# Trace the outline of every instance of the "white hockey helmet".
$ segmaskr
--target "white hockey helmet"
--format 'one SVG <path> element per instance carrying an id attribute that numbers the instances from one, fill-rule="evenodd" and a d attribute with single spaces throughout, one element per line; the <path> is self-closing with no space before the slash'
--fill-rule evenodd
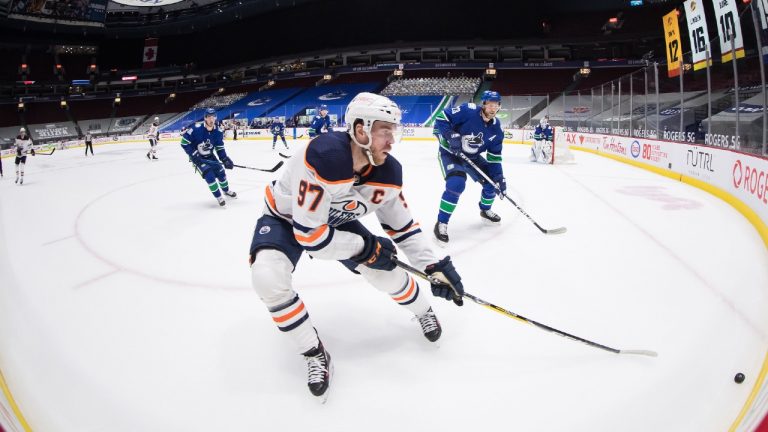
<path id="1" fill-rule="evenodd" d="M 157 117 L 154 117 L 154 121 L 157 122 L 159 122 L 159 117 L 155 116 Z"/>
<path id="2" fill-rule="evenodd" d="M 384 96 L 366 92 L 362 92 L 355 96 L 347 106 L 344 119 L 347 125 L 349 133 L 355 143 L 366 150 L 370 150 L 372 142 L 370 134 L 374 121 L 382 121 L 392 123 L 399 127 L 402 115 L 400 108 L 391 100 Z M 358 142 L 355 137 L 354 130 L 354 124 L 357 119 L 363 121 L 363 131 L 369 137 L 368 144 L 364 145 Z M 400 138 L 396 137 L 396 143 Z"/>
<path id="3" fill-rule="evenodd" d="M 540 119 L 540 123 L 541 125 L 545 125 L 549 124 L 549 117 L 547 114 Z"/>
<path id="4" fill-rule="evenodd" d="M 21 127 L 19 131 L 21 133 L 25 133 L 26 131 L 27 130 L 23 127 Z"/>

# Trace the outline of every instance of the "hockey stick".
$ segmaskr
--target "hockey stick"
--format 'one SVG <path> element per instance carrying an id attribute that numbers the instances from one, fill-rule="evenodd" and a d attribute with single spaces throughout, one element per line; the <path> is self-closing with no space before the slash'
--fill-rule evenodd
<path id="1" fill-rule="evenodd" d="M 511 198 L 506 195 L 502 195 L 500 190 L 495 185 L 492 179 L 484 172 L 462 152 L 455 152 L 454 155 L 460 158 L 469 165 L 487 181 L 494 186 L 497 193 L 505 198 L 510 202 L 529 220 L 544 234 L 561 234 L 567 231 L 566 227 L 562 227 L 551 229 L 547 229 L 543 228 L 523 209 Z"/>
<path id="2" fill-rule="evenodd" d="M 614 353 L 619 354 L 624 354 L 641 355 L 653 357 L 657 357 L 659 353 L 649 350 L 623 350 L 610 347 L 582 338 L 535 321 L 500 307 L 477 297 L 465 291 L 464 297 L 468 298 L 477 304 L 506 316 L 517 320 L 524 323 L 529 324 L 558 335 L 575 341 L 584 343 L 590 346 Z M 434 284 L 445 284 L 445 283 L 399 260 L 394 260 L 397 266 Z"/>
<path id="3" fill-rule="evenodd" d="M 278 170 L 284 163 L 284 161 L 279 161 L 275 166 L 269 169 L 258 168 L 240 165 L 235 164 L 234 167 L 242 168 L 247 169 L 266 172 L 274 172 Z"/>
<path id="4" fill-rule="evenodd" d="M 49 153 L 45 153 L 38 151 L 35 152 L 35 155 L 52 155 L 54 153 L 55 149 L 55 146 L 54 149 L 53 147 Z"/>
<path id="5" fill-rule="evenodd" d="M 259 168 L 246 166 L 234 164 L 232 165 L 235 167 L 253 170 L 267 172 L 274 172 L 278 170 L 284 163 L 284 161 L 279 161 L 274 167 L 267 169 L 263 168 Z M 210 159 L 205 159 L 205 162 L 220 165 L 218 166 L 223 166 L 223 163 L 219 161 Z"/>
<path id="6" fill-rule="evenodd" d="M 282 153 L 278 152 L 280 153 L 278 153 L 279 155 L 280 156 L 287 159 L 291 157 L 291 155 L 286 155 Z"/>

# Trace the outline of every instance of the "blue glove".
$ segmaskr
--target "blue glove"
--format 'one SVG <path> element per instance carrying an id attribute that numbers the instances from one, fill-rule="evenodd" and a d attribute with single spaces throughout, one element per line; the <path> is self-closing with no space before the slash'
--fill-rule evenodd
<path id="1" fill-rule="evenodd" d="M 425 273 L 440 281 L 439 283 L 431 283 L 431 289 L 434 296 L 443 298 L 447 300 L 453 300 L 457 306 L 463 306 L 463 301 L 462 297 L 464 294 L 463 284 L 461 282 L 461 278 L 456 271 L 448 255 L 438 262 L 430 265 L 425 269 Z"/>
<path id="2" fill-rule="evenodd" d="M 368 236 L 363 236 L 364 242 L 364 246 L 361 253 L 350 258 L 351 260 L 377 270 L 392 271 L 396 266 L 395 260 L 396 258 L 396 249 L 394 244 L 390 239 L 376 236 L 372 234 L 368 234 Z"/>
<path id="3" fill-rule="evenodd" d="M 192 163 L 199 166 L 200 164 L 201 166 L 204 162 L 204 161 L 200 156 L 194 155 L 189 155 L 189 158 Z"/>
<path id="4" fill-rule="evenodd" d="M 221 161 L 225 169 L 233 169 L 234 165 L 232 160 L 228 157 L 225 157 L 221 159 Z"/>
<path id="5" fill-rule="evenodd" d="M 462 145 L 462 138 L 460 134 L 455 132 L 450 134 L 448 141 L 450 148 L 451 152 L 456 153 L 461 151 Z"/>
<path id="6" fill-rule="evenodd" d="M 506 181 L 503 175 L 499 174 L 493 178 L 493 180 L 496 186 L 499 191 L 499 195 L 503 198 L 505 198 L 507 189 Z"/>

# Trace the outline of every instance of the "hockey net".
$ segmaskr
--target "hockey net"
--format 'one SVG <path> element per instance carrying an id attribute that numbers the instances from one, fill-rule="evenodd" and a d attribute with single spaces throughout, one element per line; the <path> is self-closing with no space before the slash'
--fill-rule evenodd
<path id="1" fill-rule="evenodd" d="M 573 163 L 575 160 L 573 153 L 570 149 L 565 139 L 565 134 L 562 127 L 555 127 L 554 130 L 553 137 L 552 150 L 547 163 L 551 164 L 568 163 Z"/>

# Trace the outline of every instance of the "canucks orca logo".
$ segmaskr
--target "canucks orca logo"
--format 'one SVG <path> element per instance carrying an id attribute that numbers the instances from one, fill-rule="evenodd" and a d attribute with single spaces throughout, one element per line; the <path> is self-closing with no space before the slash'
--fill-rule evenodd
<path id="1" fill-rule="evenodd" d="M 331 203 L 331 207 L 329 213 L 328 224 L 334 227 L 361 217 L 367 213 L 368 209 L 366 205 L 363 202 L 352 199 L 349 200 L 335 201 Z"/>
<path id="2" fill-rule="evenodd" d="M 339 91 L 330 92 L 320 96 L 318 99 L 321 100 L 335 100 L 340 99 L 348 95 L 347 94 L 347 93 L 343 91 L 339 90 Z"/>
<path id="3" fill-rule="evenodd" d="M 250 107 L 262 105 L 269 103 L 272 99 L 268 97 L 263 97 L 265 98 L 258 98 L 254 100 L 247 103 L 247 106 L 252 106 Z"/>
<path id="4" fill-rule="evenodd" d="M 462 148 L 464 152 L 469 154 L 473 154 L 477 153 L 483 144 L 483 132 L 478 133 L 477 135 L 473 134 L 467 135 L 462 136 Z"/>
<path id="5" fill-rule="evenodd" d="M 198 145 L 198 152 L 202 155 L 208 155 L 210 154 L 213 147 L 209 139 L 205 139 L 207 140 L 199 144 Z"/>

